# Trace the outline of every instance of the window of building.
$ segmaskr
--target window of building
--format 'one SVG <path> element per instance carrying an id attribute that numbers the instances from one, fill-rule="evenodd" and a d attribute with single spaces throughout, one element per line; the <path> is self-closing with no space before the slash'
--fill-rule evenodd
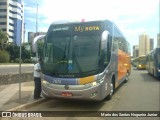
<path id="1" fill-rule="evenodd" d="M 9 24 L 9 25 L 14 27 L 14 24 L 10 23 Z"/>
<path id="2" fill-rule="evenodd" d="M 0 22 L 0 25 L 6 25 L 8 23 L 4 22 Z"/>
<path id="3" fill-rule="evenodd" d="M 6 9 L 0 9 L 0 12 L 6 12 L 8 10 Z"/>
<path id="4" fill-rule="evenodd" d="M 7 5 L 7 3 L 5 2 L 0 2 L 0 5 Z"/>
<path id="5" fill-rule="evenodd" d="M 10 18 L 9 19 L 14 20 L 16 19 L 12 17 L 8 17 Z"/>
<path id="6" fill-rule="evenodd" d="M 0 18 L 7 18 L 7 16 L 5 15 L 0 15 Z"/>
<path id="7" fill-rule="evenodd" d="M 6 31 L 6 28 L 2 28 L 2 31 Z"/>
<path id="8" fill-rule="evenodd" d="M 14 39 L 14 36 L 9 36 L 9 38 Z"/>
<path id="9" fill-rule="evenodd" d="M 19 10 L 23 10 L 19 7 L 11 4 L 8 5 L 13 8 L 18 8 Z"/>
<path id="10" fill-rule="evenodd" d="M 9 12 L 13 14 L 17 14 L 21 16 L 21 14 L 20 13 L 9 10 Z"/>
<path id="11" fill-rule="evenodd" d="M 8 31 L 13 33 L 14 31 L 15 30 L 8 29 L 10 30 Z"/>

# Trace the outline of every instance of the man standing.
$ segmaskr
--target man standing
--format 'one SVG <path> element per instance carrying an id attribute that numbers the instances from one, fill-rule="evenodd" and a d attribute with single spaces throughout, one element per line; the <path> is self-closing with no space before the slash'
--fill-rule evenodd
<path id="1" fill-rule="evenodd" d="M 43 98 L 40 96 L 41 92 L 41 66 L 40 66 L 42 62 L 42 61 L 41 57 L 36 64 L 34 66 L 34 81 L 35 85 L 34 94 L 34 99 Z"/>

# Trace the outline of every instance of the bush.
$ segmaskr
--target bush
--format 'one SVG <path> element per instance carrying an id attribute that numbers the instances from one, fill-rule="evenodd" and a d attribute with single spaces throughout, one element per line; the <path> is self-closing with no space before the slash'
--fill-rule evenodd
<path id="1" fill-rule="evenodd" d="M 8 52 L 3 50 L 0 50 L 0 63 L 8 63 L 9 61 L 9 59 L 10 57 Z"/>
<path id="2" fill-rule="evenodd" d="M 13 61 L 15 61 L 15 63 L 19 63 L 20 62 L 19 58 L 17 58 Z M 23 63 L 23 60 L 21 58 L 21 63 Z"/>
<path id="3" fill-rule="evenodd" d="M 30 59 L 24 59 L 23 62 L 26 63 L 32 63 L 34 62 Z"/>

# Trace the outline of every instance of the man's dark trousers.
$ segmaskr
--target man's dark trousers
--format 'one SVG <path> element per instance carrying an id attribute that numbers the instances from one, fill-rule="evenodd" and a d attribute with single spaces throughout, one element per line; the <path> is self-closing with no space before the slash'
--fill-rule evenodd
<path id="1" fill-rule="evenodd" d="M 35 77 L 34 78 L 35 87 L 34 92 L 34 98 L 36 99 L 40 97 L 41 91 L 41 78 Z"/>

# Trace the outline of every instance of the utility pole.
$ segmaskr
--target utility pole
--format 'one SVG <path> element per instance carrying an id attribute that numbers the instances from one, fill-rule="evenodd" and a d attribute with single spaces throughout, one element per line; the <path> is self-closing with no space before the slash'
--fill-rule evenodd
<path id="1" fill-rule="evenodd" d="M 38 4 L 37 4 L 36 17 L 36 35 L 37 37 L 38 27 Z"/>
<path id="2" fill-rule="evenodd" d="M 22 31 L 23 33 L 22 28 L 22 24 L 24 23 L 21 23 L 21 31 L 20 44 L 19 57 L 19 101 L 21 104 L 21 78 L 22 80 L 21 71 L 21 61 L 22 47 Z"/>
<path id="3" fill-rule="evenodd" d="M 36 17 L 36 35 L 37 37 L 38 29 L 38 4 L 37 4 Z M 36 55 L 37 60 L 38 58 L 38 45 L 36 49 L 37 49 Z"/>

